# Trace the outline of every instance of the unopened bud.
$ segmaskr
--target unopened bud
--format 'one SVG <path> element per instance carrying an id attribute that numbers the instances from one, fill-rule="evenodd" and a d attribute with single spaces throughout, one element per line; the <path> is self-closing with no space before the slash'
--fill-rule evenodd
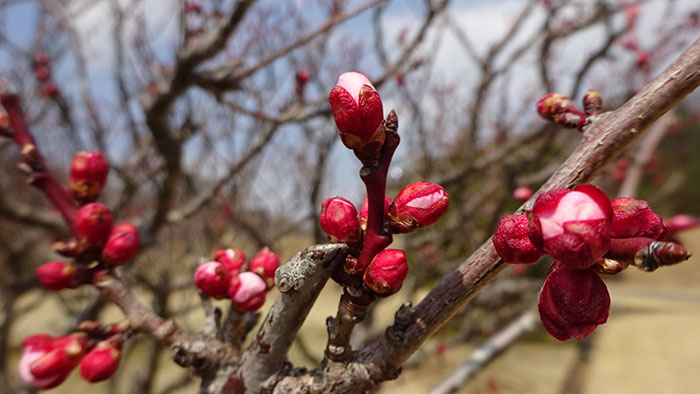
<path id="1" fill-rule="evenodd" d="M 500 220 L 498 228 L 492 239 L 495 248 L 499 255 L 505 262 L 513 264 L 530 264 L 539 260 L 543 256 L 544 252 L 533 244 L 528 237 L 528 218 L 524 215 L 508 215 Z"/>
<path id="2" fill-rule="evenodd" d="M 79 209 L 77 213 L 76 224 L 76 236 L 80 244 L 85 247 L 100 247 L 105 244 L 111 232 L 114 220 L 112 212 L 104 205 L 97 203 L 90 203 Z"/>
<path id="3" fill-rule="evenodd" d="M 120 265 L 132 259 L 138 251 L 141 242 L 138 228 L 130 223 L 124 222 L 114 227 L 111 232 L 103 251 L 102 256 L 107 263 L 113 266 Z"/>
<path id="4" fill-rule="evenodd" d="M 81 283 L 81 277 L 76 266 L 66 262 L 55 261 L 43 264 L 36 269 L 36 274 L 41 285 L 50 290 L 57 291 L 69 288 L 77 288 Z"/>
<path id="5" fill-rule="evenodd" d="M 211 297 L 218 299 L 228 298 L 228 294 L 229 284 L 231 280 L 231 275 L 220 262 L 210 261 L 199 266 L 195 272 L 194 277 L 195 285 L 204 293 Z"/>
<path id="6" fill-rule="evenodd" d="M 42 95 L 49 98 L 53 98 L 57 96 L 59 94 L 59 90 L 57 86 L 52 83 L 48 82 L 41 87 L 40 91 Z"/>
<path id="7" fill-rule="evenodd" d="M 266 283 L 268 289 L 274 287 L 274 279 L 276 270 L 280 267 L 280 260 L 278 255 L 274 253 L 266 246 L 262 249 L 251 259 L 248 270 L 260 276 Z"/>
<path id="8" fill-rule="evenodd" d="M 646 201 L 637 199 L 620 197 L 611 200 L 611 204 L 613 211 L 613 217 L 611 227 L 611 234 L 612 238 L 628 238 L 645 237 L 657 240 L 663 239 L 668 230 L 661 217 L 651 209 Z"/>
<path id="9" fill-rule="evenodd" d="M 242 249 L 235 248 L 237 249 L 228 248 L 230 249 L 223 249 L 215 251 L 215 256 L 214 260 L 221 263 L 228 272 L 232 275 L 234 275 L 240 272 L 246 260 L 245 254 Z"/>
<path id="10" fill-rule="evenodd" d="M 246 311 L 253 312 L 257 310 L 264 304 L 267 288 L 265 281 L 259 276 L 251 272 L 244 272 L 237 275 L 233 276 L 230 282 L 229 295 L 235 308 L 241 311 Z"/>
<path id="11" fill-rule="evenodd" d="M 532 197 L 534 193 L 530 187 L 526 186 L 518 186 L 513 193 L 513 197 L 518 201 L 522 203 L 526 202 L 528 200 Z"/>
<path id="12" fill-rule="evenodd" d="M 366 149 L 369 145 L 373 145 L 371 150 L 378 152 L 385 141 L 385 134 L 383 128 L 383 110 L 381 98 L 367 77 L 357 72 L 347 72 L 340 76 L 337 84 L 330 93 L 329 101 L 342 140 L 346 147 L 355 150 Z"/>
<path id="13" fill-rule="evenodd" d="M 360 228 L 364 231 L 367 229 L 368 212 L 369 206 L 368 200 L 366 197 L 359 213 Z M 391 205 L 393 201 L 391 198 L 385 196 L 384 201 L 384 216 L 386 216 Z"/>
<path id="14" fill-rule="evenodd" d="M 443 215 L 449 204 L 449 196 L 441 186 L 425 181 L 413 183 L 402 189 L 394 200 L 388 212 L 387 223 L 388 230 L 392 233 L 408 233 L 420 227 L 424 227 L 434 223 Z"/>
<path id="15" fill-rule="evenodd" d="M 118 368 L 121 355 L 121 342 L 117 337 L 113 337 L 108 340 L 101 341 L 90 351 L 83 357 L 80 363 L 80 373 L 83 378 L 90 382 L 98 382 L 111 378 Z"/>
<path id="16" fill-rule="evenodd" d="M 331 242 L 351 243 L 355 243 L 359 241 L 361 236 L 359 219 L 357 210 L 353 204 L 347 200 L 341 197 L 335 197 L 325 200 L 322 204 L 320 216 L 320 225 L 329 237 Z"/>
<path id="17" fill-rule="evenodd" d="M 22 343 L 25 349 L 19 363 L 19 374 L 24 381 L 40 389 L 47 389 L 55 387 L 63 382 L 80 360 L 87 346 L 88 338 L 84 333 L 78 333 L 56 338 L 45 335 L 37 335 L 26 338 Z"/>
<path id="18" fill-rule="evenodd" d="M 561 341 L 571 338 L 581 339 L 589 335 L 597 326 L 606 322 L 609 314 L 610 298 L 606 286 L 597 273 L 590 269 L 576 269 L 565 267 L 561 267 L 550 272 L 541 290 L 538 308 L 543 325 L 552 336 Z"/>
<path id="19" fill-rule="evenodd" d="M 109 171 L 109 164 L 100 151 L 91 152 L 81 151 L 76 154 L 73 159 L 70 172 L 70 187 L 75 197 L 82 202 L 91 202 L 96 200 L 105 185 Z"/>
<path id="20" fill-rule="evenodd" d="M 583 97 L 583 105 L 584 111 L 587 115 L 598 114 L 602 111 L 602 100 L 599 93 L 593 90 L 588 90 Z"/>
<path id="21" fill-rule="evenodd" d="M 395 249 L 387 249 L 378 253 L 374 258 L 370 264 L 364 275 L 364 285 L 379 295 L 387 296 L 396 293 L 400 288 L 407 275 L 408 267 L 406 256 L 404 251 Z"/>

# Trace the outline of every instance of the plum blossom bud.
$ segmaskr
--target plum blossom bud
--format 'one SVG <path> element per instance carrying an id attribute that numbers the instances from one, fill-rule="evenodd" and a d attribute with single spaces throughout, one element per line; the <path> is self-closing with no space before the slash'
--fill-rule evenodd
<path id="1" fill-rule="evenodd" d="M 121 354 L 121 340 L 117 337 L 113 337 L 109 339 L 101 341 L 90 351 L 83 357 L 80 363 L 80 372 L 83 378 L 90 382 L 99 382 L 110 378 L 116 371 L 119 365 Z"/>
<path id="2" fill-rule="evenodd" d="M 329 237 L 331 242 L 354 243 L 358 242 L 361 236 L 360 225 L 357 211 L 354 205 L 347 200 L 341 197 L 336 197 L 325 200 L 322 204 L 320 218 L 320 225 Z"/>
<path id="3" fill-rule="evenodd" d="M 113 266 L 120 265 L 133 258 L 138 251 L 141 242 L 138 228 L 131 223 L 125 222 L 114 227 L 111 232 L 103 251 L 102 256 L 107 263 Z"/>
<path id="4" fill-rule="evenodd" d="M 340 76 L 337 84 L 330 93 L 329 100 L 340 135 L 342 141 L 349 149 L 358 150 L 371 143 L 376 143 L 379 149 L 384 142 L 385 136 L 382 126 L 383 110 L 381 98 L 367 77 L 359 72 L 346 72 Z"/>
<path id="5" fill-rule="evenodd" d="M 79 209 L 77 213 L 76 224 L 76 236 L 80 244 L 85 247 L 98 247 L 104 245 L 108 238 L 112 229 L 114 219 L 111 211 L 104 205 L 97 203 L 90 203 Z"/>
<path id="6" fill-rule="evenodd" d="M 584 95 L 583 100 L 583 104 L 584 112 L 588 115 L 595 114 L 599 114 L 602 109 L 602 100 L 599 93 L 593 90 L 588 90 Z"/>
<path id="7" fill-rule="evenodd" d="M 229 286 L 231 279 L 231 275 L 220 262 L 210 261 L 199 266 L 195 272 L 194 277 L 195 285 L 204 293 L 211 297 L 218 299 L 227 298 Z"/>
<path id="8" fill-rule="evenodd" d="M 441 186 L 425 181 L 419 181 L 411 184 L 402 189 L 397 196 L 389 209 L 387 217 L 387 227 L 391 233 L 408 233 L 420 227 L 424 227 L 434 223 L 443 215 L 449 204 L 449 196 Z"/>
<path id="9" fill-rule="evenodd" d="M 50 82 L 43 84 L 40 90 L 40 92 L 43 96 L 48 98 L 52 98 L 56 97 L 59 93 L 59 91 L 58 87 L 54 84 Z"/>
<path id="10" fill-rule="evenodd" d="M 505 262 L 513 264 L 530 264 L 539 260 L 544 253 L 532 243 L 528 237 L 528 218 L 524 215 L 508 215 L 500 220 L 497 230 L 492 239 L 494 245 L 499 255 Z"/>
<path id="11" fill-rule="evenodd" d="M 276 270 L 279 268 L 280 264 L 279 256 L 273 252 L 266 246 L 257 253 L 251 260 L 248 268 L 250 272 L 252 272 L 258 275 L 265 280 L 268 289 L 274 287 L 274 279 Z"/>
<path id="12" fill-rule="evenodd" d="M 227 271 L 232 275 L 239 273 L 242 267 L 246 260 L 245 254 L 242 250 L 237 248 L 235 249 L 230 248 L 228 249 L 223 249 L 215 251 L 215 256 L 214 260 L 222 264 Z"/>
<path id="13" fill-rule="evenodd" d="M 109 171 L 109 165 L 101 152 L 97 151 L 93 152 L 81 151 L 76 154 L 73 159 L 70 172 L 70 187 L 75 197 L 81 201 L 91 202 L 96 200 L 106 183 Z"/>
<path id="14" fill-rule="evenodd" d="M 387 249 L 378 253 L 374 258 L 370 264 L 364 275 L 364 285 L 378 294 L 386 296 L 396 293 L 400 288 L 407 275 L 408 267 L 406 256 L 404 251 L 395 249 Z"/>
<path id="15" fill-rule="evenodd" d="M 267 288 L 265 281 L 259 276 L 251 272 L 243 272 L 233 277 L 230 282 L 229 295 L 235 308 L 241 311 L 247 311 L 252 312 L 257 310 L 264 304 Z"/>
<path id="16" fill-rule="evenodd" d="M 22 343 L 25 348 L 18 366 L 20 377 L 27 383 L 40 389 L 49 389 L 57 386 L 63 382 L 80 360 L 87 346 L 88 338 L 84 333 L 78 333 L 56 338 L 46 335 L 36 335 L 28 337 Z"/>
<path id="17" fill-rule="evenodd" d="M 589 335 L 597 326 L 606 322 L 609 314 L 610 300 L 609 294 L 604 283 L 597 273 L 590 269 L 575 269 L 567 267 L 560 267 L 549 274 L 541 290 L 538 308 L 541 320 L 546 330 L 555 338 L 562 341 L 572 337 L 579 340 Z"/>
<path id="18" fill-rule="evenodd" d="M 611 238 L 622 238 L 645 237 L 657 240 L 663 239 L 668 230 L 661 217 L 651 210 L 647 202 L 643 200 L 622 197 L 611 200 L 611 205 L 613 210 L 613 214 L 611 228 Z"/>
<path id="19" fill-rule="evenodd" d="M 666 222 L 668 229 L 669 233 L 673 233 L 684 230 L 700 226 L 700 220 L 693 217 L 689 215 L 683 214 L 677 214 L 667 219 Z"/>
<path id="20" fill-rule="evenodd" d="M 610 229 L 612 217 L 612 210 L 608 197 L 599 189 L 592 185 L 579 185 L 573 191 L 566 189 L 556 189 L 540 195 L 535 203 L 532 211 L 528 212 L 529 226 L 528 235 L 533 244 L 565 265 L 574 268 L 587 268 L 604 255 L 608 250 L 610 239 Z"/>
<path id="21" fill-rule="evenodd" d="M 359 213 L 360 228 L 365 231 L 367 227 L 368 213 L 369 205 L 368 200 L 366 197 Z M 391 198 L 385 196 L 384 201 L 384 217 L 388 212 L 389 208 L 393 201 Z"/>
<path id="22" fill-rule="evenodd" d="M 556 114 L 567 112 L 569 109 L 574 108 L 574 104 L 572 100 L 566 96 L 560 93 L 548 93 L 537 102 L 537 112 L 545 120 L 553 121 Z"/>
<path id="23" fill-rule="evenodd" d="M 526 186 L 518 186 L 513 193 L 513 197 L 518 201 L 522 203 L 526 202 L 528 200 L 532 197 L 534 193 L 530 187 Z"/>
<path id="24" fill-rule="evenodd" d="M 81 278 L 76 266 L 66 262 L 56 261 L 43 264 L 36 269 L 36 274 L 41 285 L 50 290 L 57 291 L 69 288 L 76 288 L 82 283 Z"/>

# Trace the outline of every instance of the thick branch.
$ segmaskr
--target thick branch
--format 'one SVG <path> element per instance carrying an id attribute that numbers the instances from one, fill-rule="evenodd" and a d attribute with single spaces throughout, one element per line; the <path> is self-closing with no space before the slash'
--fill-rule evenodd
<path id="1" fill-rule="evenodd" d="M 247 390 L 251 392 L 259 392 L 266 386 L 273 386 L 275 382 L 267 381 L 284 366 L 287 353 L 308 313 L 332 272 L 344 259 L 347 246 L 343 244 L 325 244 L 312 246 L 295 255 L 291 261 L 278 269 L 275 275 L 275 281 L 280 291 L 278 296 L 267 315 L 255 339 L 242 358 L 240 374 Z"/>

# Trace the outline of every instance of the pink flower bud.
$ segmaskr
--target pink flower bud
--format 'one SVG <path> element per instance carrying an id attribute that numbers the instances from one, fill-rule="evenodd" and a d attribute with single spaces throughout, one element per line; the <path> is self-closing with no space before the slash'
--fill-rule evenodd
<path id="1" fill-rule="evenodd" d="M 211 297 L 218 299 L 228 298 L 228 294 L 229 284 L 231 280 L 231 275 L 220 262 L 210 261 L 199 266 L 195 272 L 194 277 L 195 285 L 204 293 Z"/>
<path id="2" fill-rule="evenodd" d="M 661 217 L 653 212 L 646 201 L 630 198 L 621 197 L 611 200 L 611 204 L 613 211 L 613 215 L 611 227 L 611 238 L 622 238 L 645 237 L 659 240 L 663 238 L 668 230 Z"/>
<path id="3" fill-rule="evenodd" d="M 364 285 L 378 294 L 386 296 L 396 293 L 400 288 L 407 275 L 408 267 L 406 256 L 404 251 L 395 249 L 387 249 L 378 253 L 371 262 L 369 268 L 365 271 L 364 278 Z"/>
<path id="4" fill-rule="evenodd" d="M 497 230 L 492 239 L 494 245 L 499 255 L 505 262 L 513 264 L 530 264 L 539 260 L 544 253 L 532 243 L 528 237 L 528 218 L 524 215 L 508 215 L 500 220 Z"/>
<path id="5" fill-rule="evenodd" d="M 257 310 L 264 304 L 267 288 L 265 281 L 259 276 L 251 272 L 244 272 L 237 275 L 233 276 L 230 282 L 229 295 L 234 306 L 239 310 L 252 312 Z"/>
<path id="6" fill-rule="evenodd" d="M 295 79 L 296 77 L 296 82 L 298 85 L 303 86 L 308 82 L 311 74 L 310 74 L 309 70 L 305 69 L 303 69 L 296 73 Z"/>
<path id="7" fill-rule="evenodd" d="M 368 205 L 368 200 L 366 197 L 359 213 L 360 228 L 364 231 L 367 227 L 368 213 L 369 206 Z M 393 201 L 391 198 L 385 196 L 384 201 L 384 215 L 386 216 Z"/>
<path id="8" fill-rule="evenodd" d="M 555 338 L 562 341 L 572 337 L 580 340 L 590 334 L 597 326 L 606 322 L 609 314 L 610 298 L 606 286 L 597 273 L 590 269 L 581 270 L 565 267 L 560 267 L 549 274 L 542 288 L 538 306 L 541 320 L 546 330 Z"/>
<path id="9" fill-rule="evenodd" d="M 227 271 L 232 275 L 239 273 L 242 267 L 246 260 L 246 257 L 244 253 L 241 249 L 230 249 L 223 249 L 215 251 L 215 256 L 214 260 L 222 264 Z"/>
<path id="10" fill-rule="evenodd" d="M 673 233 L 695 227 L 700 226 L 700 220 L 692 217 L 692 216 L 684 214 L 679 214 L 671 217 L 666 220 L 667 225 L 669 233 Z"/>
<path id="11" fill-rule="evenodd" d="M 383 110 L 381 98 L 367 77 L 357 72 L 346 72 L 340 76 L 337 84 L 330 93 L 329 100 L 340 135 L 342 141 L 349 148 L 354 150 L 359 149 L 372 142 L 377 142 L 380 147 L 383 143 L 385 135 L 381 127 L 383 118 Z"/>
<path id="12" fill-rule="evenodd" d="M 102 256 L 107 263 L 113 266 L 120 265 L 132 259 L 138 251 L 141 242 L 138 228 L 130 223 L 124 222 L 114 227 L 111 232 L 103 251 Z"/>
<path id="13" fill-rule="evenodd" d="M 121 342 L 117 340 L 105 340 L 99 342 L 94 348 L 83 357 L 80 363 L 80 372 L 83 378 L 90 382 L 99 382 L 110 378 L 116 371 L 119 365 L 121 354 Z"/>
<path id="14" fill-rule="evenodd" d="M 273 252 L 266 246 L 257 253 L 251 260 L 248 268 L 250 272 L 252 272 L 258 275 L 265 280 L 268 289 L 274 286 L 274 279 L 276 270 L 279 268 L 280 264 L 279 256 Z"/>
<path id="15" fill-rule="evenodd" d="M 39 81 L 44 81 L 50 78 L 50 70 L 48 66 L 40 66 L 35 69 L 35 75 Z"/>
<path id="16" fill-rule="evenodd" d="M 518 201 L 522 203 L 526 202 L 528 200 L 532 197 L 534 193 L 533 193 L 532 189 L 527 186 L 518 186 L 513 193 L 513 197 Z"/>
<path id="17" fill-rule="evenodd" d="M 20 377 L 27 383 L 40 389 L 49 389 L 57 386 L 63 382 L 80 360 L 86 348 L 88 339 L 83 332 L 62 337 L 54 338 L 47 335 L 37 335 L 26 338 L 22 344 L 25 348 L 18 365 Z"/>
<path id="18" fill-rule="evenodd" d="M 77 288 L 81 283 L 81 279 L 76 266 L 66 262 L 55 261 L 43 264 L 36 269 L 36 274 L 41 285 L 50 290 L 57 291 L 69 288 Z"/>
<path id="19" fill-rule="evenodd" d="M 77 238 L 80 244 L 86 247 L 98 247 L 104 245 L 110 234 L 114 220 L 112 212 L 104 205 L 97 203 L 90 203 L 79 209 L 77 213 L 76 224 Z"/>
<path id="20" fill-rule="evenodd" d="M 77 199 L 90 202 L 95 201 L 105 185 L 109 171 L 109 164 L 100 151 L 92 152 L 81 151 L 76 154 L 73 159 L 70 172 L 70 187 Z"/>
<path id="21" fill-rule="evenodd" d="M 533 244 L 565 265 L 574 268 L 585 268 L 590 266 L 607 252 L 610 240 L 610 229 L 612 217 L 612 210 L 608 197 L 599 189 L 592 185 L 579 185 L 573 191 L 566 189 L 556 189 L 540 195 L 535 203 L 532 211 L 528 213 L 529 223 L 528 235 Z"/>
<path id="22" fill-rule="evenodd" d="M 420 181 L 411 184 L 403 188 L 394 200 L 388 212 L 387 222 L 387 226 L 390 232 L 395 233 L 405 233 L 410 232 L 420 227 L 424 227 L 434 223 L 443 215 L 449 204 L 449 199 L 448 195 L 443 188 L 439 185 L 424 181 Z"/>
<path id="23" fill-rule="evenodd" d="M 355 243 L 359 241 L 361 236 L 360 225 L 357 211 L 354 205 L 347 200 L 341 197 L 335 197 L 325 200 L 322 204 L 320 218 L 320 224 L 322 228 L 327 234 L 332 242 Z"/>

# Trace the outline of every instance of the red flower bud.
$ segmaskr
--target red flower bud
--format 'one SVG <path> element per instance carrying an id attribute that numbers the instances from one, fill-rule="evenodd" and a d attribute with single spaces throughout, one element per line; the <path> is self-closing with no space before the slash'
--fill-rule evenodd
<path id="1" fill-rule="evenodd" d="M 96 200 L 105 185 L 109 171 L 109 164 L 100 151 L 92 152 L 81 151 L 76 154 L 73 159 L 70 172 L 70 187 L 76 198 L 82 201 L 92 202 Z"/>
<path id="2" fill-rule="evenodd" d="M 646 271 L 653 271 L 662 266 L 678 264 L 689 259 L 692 255 L 680 245 L 672 242 L 662 242 L 651 238 L 641 237 L 634 238 L 612 239 L 610 249 L 606 255 L 607 258 L 613 259 L 626 264 L 631 264 Z"/>
<path id="3" fill-rule="evenodd" d="M 194 277 L 195 285 L 204 293 L 211 297 L 218 299 L 228 298 L 228 294 L 229 284 L 231 280 L 231 275 L 220 262 L 210 261 L 199 266 L 195 272 Z"/>
<path id="4" fill-rule="evenodd" d="M 593 90 L 589 90 L 584 94 L 583 101 L 583 106 L 584 110 L 587 115 L 595 114 L 599 114 L 602 109 L 602 100 L 599 93 Z"/>
<path id="5" fill-rule="evenodd" d="M 354 150 L 363 148 L 370 143 L 377 143 L 380 148 L 386 138 L 382 127 L 383 115 L 383 110 L 381 98 L 367 77 L 357 72 L 347 72 L 340 76 L 337 84 L 330 93 L 329 100 L 340 135 L 342 141 L 349 148 Z"/>
<path id="6" fill-rule="evenodd" d="M 141 242 L 138 228 L 130 223 L 124 222 L 114 227 L 111 232 L 103 251 L 102 256 L 107 263 L 113 266 L 120 265 L 133 258 L 138 251 Z"/>
<path id="7" fill-rule="evenodd" d="M 522 203 L 526 202 L 528 200 L 532 197 L 534 193 L 530 187 L 526 186 L 518 186 L 513 193 L 513 197 L 518 201 Z"/>
<path id="8" fill-rule="evenodd" d="M 308 70 L 304 69 L 296 73 L 296 83 L 301 86 L 304 86 L 308 81 L 310 77 L 310 73 Z"/>
<path id="9" fill-rule="evenodd" d="M 118 339 L 101 341 L 89 352 L 83 357 L 80 363 L 80 372 L 83 378 L 90 382 L 98 382 L 111 378 L 118 368 L 121 355 L 121 343 Z"/>
<path id="10" fill-rule="evenodd" d="M 528 218 L 524 215 L 508 215 L 500 220 L 497 230 L 492 239 L 494 245 L 499 255 L 505 262 L 513 264 L 530 264 L 539 260 L 544 253 L 532 243 L 528 237 Z"/>
<path id="11" fill-rule="evenodd" d="M 597 273 L 590 269 L 579 270 L 566 267 L 560 267 L 549 274 L 542 288 L 538 306 L 541 320 L 546 330 L 554 337 L 562 341 L 572 337 L 580 340 L 590 334 L 597 326 L 606 322 L 609 313 L 610 299 L 606 286 Z"/>
<path id="12" fill-rule="evenodd" d="M 590 266 L 608 251 L 610 239 L 610 225 L 612 217 L 612 209 L 607 196 L 599 189 L 591 185 L 579 185 L 573 191 L 566 189 L 556 189 L 540 195 L 535 203 L 532 211 L 528 212 L 529 224 L 528 235 L 533 244 L 565 265 L 574 268 L 585 268 Z"/>
<path id="13" fill-rule="evenodd" d="M 325 200 L 322 204 L 320 218 L 320 224 L 322 228 L 327 234 L 332 242 L 355 243 L 359 241 L 361 236 L 360 225 L 357 211 L 354 205 L 347 200 L 341 197 L 335 197 Z"/>
<path id="14" fill-rule="evenodd" d="M 191 2 L 185 2 L 183 9 L 184 13 L 192 13 L 197 14 L 201 13 L 202 10 L 200 4 L 195 3 Z"/>
<path id="15" fill-rule="evenodd" d="M 41 285 L 50 290 L 57 291 L 68 288 L 77 288 L 82 282 L 76 266 L 66 262 L 55 261 L 43 264 L 36 269 L 36 274 Z"/>
<path id="16" fill-rule="evenodd" d="M 630 198 L 626 198 L 622 197 L 611 200 L 611 204 L 613 211 L 613 215 L 611 227 L 611 234 L 612 238 L 622 238 L 645 237 L 659 240 L 663 238 L 668 230 L 661 217 L 651 210 L 646 201 Z"/>
<path id="17" fill-rule="evenodd" d="M 114 219 L 111 211 L 104 205 L 97 203 L 90 203 L 79 209 L 77 213 L 76 224 L 77 238 L 80 244 L 87 247 L 95 247 L 104 245 L 108 238 L 112 229 Z"/>
<path id="18" fill-rule="evenodd" d="M 244 272 L 237 275 L 233 276 L 230 282 L 229 295 L 235 308 L 241 311 L 247 311 L 252 312 L 257 310 L 264 304 L 267 288 L 265 281 L 255 274 L 251 272 Z"/>
<path id="19" fill-rule="evenodd" d="M 50 78 L 50 70 L 48 66 L 43 65 L 38 67 L 35 70 L 35 75 L 39 81 L 44 81 Z"/>
<path id="20" fill-rule="evenodd" d="M 250 272 L 255 273 L 265 280 L 268 289 L 274 286 L 274 279 L 276 270 L 279 268 L 280 264 L 279 256 L 273 252 L 266 246 L 257 253 L 251 260 L 248 268 Z"/>
<path id="21" fill-rule="evenodd" d="M 371 262 L 369 268 L 365 271 L 364 278 L 364 285 L 378 294 L 387 296 L 396 293 L 400 288 L 407 275 L 408 267 L 406 256 L 404 251 L 395 249 L 387 249 L 378 253 Z"/>
<path id="22" fill-rule="evenodd" d="M 419 227 L 424 227 L 434 223 L 443 215 L 447 208 L 449 203 L 449 196 L 441 186 L 425 181 L 421 181 L 410 184 L 402 189 L 394 200 L 388 212 L 387 225 L 390 232 L 395 233 L 405 233 L 410 232 Z"/>
<path id="23" fill-rule="evenodd" d="M 244 253 L 241 249 L 230 249 L 223 249 L 215 251 L 215 256 L 214 260 L 222 264 L 227 271 L 232 275 L 239 273 L 242 267 L 246 260 L 246 257 Z"/>
<path id="24" fill-rule="evenodd" d="M 40 91 L 43 96 L 47 97 L 52 98 L 58 95 L 59 91 L 59 89 L 54 84 L 49 82 L 50 83 L 46 83 L 42 86 Z"/>
<path id="25" fill-rule="evenodd" d="M 27 383 L 40 389 L 49 389 L 57 386 L 63 382 L 80 360 L 87 346 L 88 338 L 83 332 L 62 337 L 54 338 L 47 335 L 37 335 L 26 338 L 22 344 L 25 348 L 18 365 L 20 377 Z"/>
<path id="26" fill-rule="evenodd" d="M 364 232 L 367 228 L 368 212 L 368 200 L 366 197 L 359 213 L 359 217 L 360 227 Z M 391 205 L 393 201 L 391 198 L 385 196 L 384 201 L 384 215 L 386 216 Z"/>

